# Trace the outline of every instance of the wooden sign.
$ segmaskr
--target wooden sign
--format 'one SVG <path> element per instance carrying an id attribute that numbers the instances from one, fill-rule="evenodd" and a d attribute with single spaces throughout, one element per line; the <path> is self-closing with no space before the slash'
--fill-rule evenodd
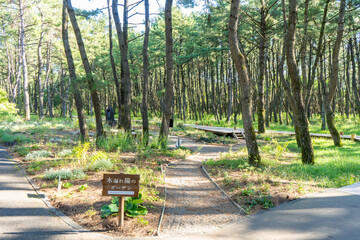
<path id="1" fill-rule="evenodd" d="M 119 226 L 123 228 L 124 222 L 124 212 L 125 208 L 124 203 L 124 197 L 139 197 L 139 185 L 140 175 L 134 174 L 104 174 L 104 177 L 102 181 L 103 187 L 102 196 L 119 196 Z"/>
<path id="2" fill-rule="evenodd" d="M 104 177 L 102 181 L 103 187 L 102 195 L 105 196 L 113 196 L 134 197 L 138 197 L 139 195 L 139 185 L 140 175 L 134 174 L 104 174 Z"/>

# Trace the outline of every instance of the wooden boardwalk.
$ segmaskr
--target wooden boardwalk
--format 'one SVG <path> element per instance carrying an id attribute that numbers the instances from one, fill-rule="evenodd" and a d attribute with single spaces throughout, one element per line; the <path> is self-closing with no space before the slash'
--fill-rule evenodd
<path id="1" fill-rule="evenodd" d="M 214 134 L 228 136 L 232 137 L 236 137 L 240 135 L 244 135 L 244 129 L 237 129 L 222 127 L 216 127 L 199 125 L 185 124 L 184 126 L 206 131 L 214 133 Z M 266 133 L 282 134 L 287 135 L 295 135 L 295 133 L 294 132 L 282 131 L 266 130 Z M 324 138 L 331 138 L 333 137 L 329 134 L 310 133 L 311 137 Z M 341 135 L 341 138 L 344 139 L 351 140 L 351 135 Z M 360 141 L 360 136 L 357 136 L 354 140 L 358 142 Z M 257 130 L 254 131 L 257 132 Z"/>

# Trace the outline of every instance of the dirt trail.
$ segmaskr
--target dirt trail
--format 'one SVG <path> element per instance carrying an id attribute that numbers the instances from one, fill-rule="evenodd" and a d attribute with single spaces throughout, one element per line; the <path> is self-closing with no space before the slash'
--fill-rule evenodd
<path id="1" fill-rule="evenodd" d="M 185 159 L 185 160 L 169 165 L 166 171 L 166 177 L 167 195 L 165 212 L 161 231 L 161 235 L 171 236 L 178 235 L 182 235 L 197 232 L 205 232 L 220 227 L 224 224 L 237 220 L 242 217 L 238 208 L 233 205 L 230 201 L 204 174 L 200 168 L 203 161 L 212 158 L 218 158 L 221 152 L 227 152 L 231 149 L 236 150 L 240 147 L 244 147 L 245 143 L 238 144 L 231 147 L 216 145 L 207 145 L 184 138 L 181 138 L 182 142 L 182 146 L 189 148 L 197 153 Z M 178 137 L 171 137 L 170 146 L 174 146 Z"/>

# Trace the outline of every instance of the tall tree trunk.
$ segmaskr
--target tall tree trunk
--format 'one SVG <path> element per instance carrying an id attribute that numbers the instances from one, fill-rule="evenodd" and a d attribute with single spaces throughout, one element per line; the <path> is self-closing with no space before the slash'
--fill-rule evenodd
<path id="1" fill-rule="evenodd" d="M 171 108 L 173 100 L 174 93 L 173 92 L 173 49 L 172 26 L 172 0 L 166 0 L 165 7 L 165 23 L 166 57 L 166 84 L 165 95 L 164 108 L 162 122 L 160 130 L 160 139 L 166 142 L 168 136 L 169 130 L 169 126 L 171 115 Z"/>
<path id="2" fill-rule="evenodd" d="M 325 49 L 324 43 L 324 37 L 325 27 L 327 19 L 328 8 L 330 0 L 326 0 L 325 5 L 320 32 L 316 52 L 316 56 L 311 71 L 311 75 L 309 69 L 310 78 L 308 81 L 306 89 L 305 106 L 307 109 L 310 105 L 310 100 L 312 95 L 312 91 L 315 79 L 316 70 L 320 59 Z"/>
<path id="3" fill-rule="evenodd" d="M 20 21 L 20 44 L 22 64 L 23 76 L 24 99 L 25 115 L 25 120 L 30 120 L 30 102 L 28 86 L 28 73 L 26 57 L 25 48 L 25 31 L 24 14 L 24 10 L 23 1 L 19 0 Z"/>
<path id="4" fill-rule="evenodd" d="M 331 105 L 335 95 L 337 86 L 339 70 L 339 55 L 342 38 L 344 30 L 344 24 L 345 6 L 346 2 L 345 0 L 341 0 L 339 12 L 338 23 L 337 35 L 335 43 L 333 50 L 332 63 L 332 68 L 331 75 L 329 83 L 329 91 L 327 96 L 326 105 L 326 120 L 328 128 L 332 136 L 335 145 L 341 147 L 342 143 L 340 135 L 335 125 L 334 118 L 334 110 Z"/>
<path id="5" fill-rule="evenodd" d="M 239 75 L 239 80 L 241 85 L 242 95 L 242 102 L 243 122 L 245 133 L 245 138 L 248 151 L 249 159 L 249 163 L 252 165 L 257 166 L 260 164 L 261 158 L 259 152 L 254 129 L 251 117 L 252 115 L 252 110 L 251 88 L 246 65 L 245 56 L 241 53 L 239 48 L 238 29 L 238 22 L 239 4 L 240 0 L 232 0 L 231 4 L 229 22 L 229 44 L 232 57 L 237 70 Z"/>
<path id="6" fill-rule="evenodd" d="M 143 73 L 142 94 L 143 94 L 142 99 L 142 106 L 141 110 L 143 123 L 142 122 L 143 128 L 143 140 L 146 145 L 148 145 L 149 137 L 149 131 L 148 108 L 148 67 L 149 63 L 148 58 L 148 52 L 149 34 L 150 30 L 149 11 L 149 0 L 144 0 L 145 12 L 145 31 L 144 35 L 143 52 L 142 51 L 143 59 Z"/>
<path id="7" fill-rule="evenodd" d="M 259 67 L 258 90 L 257 104 L 258 126 L 258 132 L 261 133 L 265 133 L 265 118 L 264 95 L 264 89 L 266 61 L 266 57 L 265 53 L 266 49 L 266 33 L 267 29 L 266 24 L 267 11 L 264 0 L 260 0 L 261 4 L 260 15 L 261 13 L 260 24 L 260 32 L 259 55 Z"/>
<path id="8" fill-rule="evenodd" d="M 121 104 L 122 106 L 121 99 L 121 91 L 120 84 L 118 78 L 115 62 L 113 55 L 113 50 L 112 31 L 112 24 L 111 17 L 110 4 L 110 0 L 107 0 L 108 10 L 109 30 L 109 50 L 110 60 L 112 71 L 116 89 L 117 97 L 118 113 L 118 127 L 122 126 L 121 125 Z"/>
<path id="9" fill-rule="evenodd" d="M 97 143 L 98 141 L 104 134 L 101 113 L 101 107 L 99 97 L 97 92 L 90 65 L 87 56 L 85 49 L 85 48 L 81 35 L 80 29 L 77 23 L 74 10 L 71 4 L 71 0 L 65 0 L 68 12 L 75 34 L 80 53 L 82 60 L 83 65 L 86 73 L 86 77 L 87 81 L 90 91 L 94 107 L 96 123 L 96 129 L 97 133 L 96 138 Z"/>
<path id="10" fill-rule="evenodd" d="M 122 72 L 121 74 L 123 78 L 122 83 L 123 91 L 121 96 L 123 99 L 123 110 L 121 116 L 122 124 L 126 132 L 131 132 L 131 85 L 130 72 L 127 53 L 128 51 L 127 42 L 127 0 L 124 1 L 124 11 L 126 14 L 124 14 L 124 25 L 123 29 L 122 29 L 118 12 L 118 0 L 112 0 L 112 6 L 113 16 L 117 32 L 117 34 L 121 55 L 121 68 Z"/>
<path id="11" fill-rule="evenodd" d="M 38 46 L 38 69 L 37 80 L 37 84 L 39 95 L 39 108 L 38 112 L 39 116 L 39 119 L 42 119 L 44 114 L 44 109 L 43 104 L 44 106 L 43 99 L 43 86 L 41 78 L 42 74 L 42 65 L 43 67 L 42 60 L 42 42 L 44 35 L 45 31 L 44 30 L 44 18 L 43 14 L 39 9 L 41 17 L 41 21 L 42 21 L 40 36 Z"/>
<path id="12" fill-rule="evenodd" d="M 294 101 L 294 105 L 295 105 L 293 109 L 294 113 L 295 125 L 299 128 L 300 140 L 302 155 L 302 162 L 306 164 L 314 164 L 314 153 L 309 130 L 308 122 L 301 92 L 301 83 L 297 65 L 295 57 L 295 36 L 297 13 L 297 0 L 289 0 L 289 16 L 287 32 L 285 41 L 286 45 L 286 57 L 289 74 L 291 82 L 291 87 Z"/>
<path id="13" fill-rule="evenodd" d="M 305 0 L 304 20 L 304 31 L 302 37 L 300 52 L 301 70 L 301 74 L 303 86 L 303 99 L 306 99 L 305 95 L 306 91 L 307 83 L 307 76 L 306 71 L 307 73 L 306 62 L 306 47 L 308 39 L 308 14 L 309 4 L 309 0 Z M 305 101 L 305 109 L 307 109 L 307 106 Z"/>
<path id="14" fill-rule="evenodd" d="M 229 50 L 228 55 L 228 72 L 229 72 L 228 76 L 228 80 L 227 82 L 229 90 L 227 91 L 229 92 L 228 97 L 228 103 L 229 101 L 228 109 L 228 113 L 227 120 L 228 124 L 230 124 L 230 120 L 232 112 L 233 105 L 232 107 L 233 101 L 233 75 L 232 68 L 231 55 Z"/>

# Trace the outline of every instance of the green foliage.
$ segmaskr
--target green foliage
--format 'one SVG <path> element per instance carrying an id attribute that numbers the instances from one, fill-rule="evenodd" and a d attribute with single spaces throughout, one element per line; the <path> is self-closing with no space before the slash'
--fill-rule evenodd
<path id="1" fill-rule="evenodd" d="M 25 135 L 21 134 L 10 134 L 6 132 L 3 132 L 1 135 L 1 141 L 4 143 L 19 143 L 17 144 L 29 143 L 33 141 L 33 140 Z"/>
<path id="2" fill-rule="evenodd" d="M 73 149 L 73 153 L 75 157 L 78 161 L 79 164 L 83 165 L 87 160 L 87 153 L 90 148 L 90 143 L 86 142 L 87 143 L 81 144 L 81 143 Z"/>
<path id="3" fill-rule="evenodd" d="M 147 186 L 152 187 L 150 186 L 155 186 L 157 182 L 161 181 L 162 180 L 156 175 L 152 169 L 148 168 L 139 168 L 136 166 L 132 167 L 125 167 L 124 172 L 128 174 L 139 174 L 141 175 L 140 182 L 141 185 Z"/>
<path id="4" fill-rule="evenodd" d="M 63 183 L 62 187 L 67 188 L 69 188 L 73 186 L 74 185 L 70 182 L 67 182 Z"/>
<path id="5" fill-rule="evenodd" d="M 72 155 L 73 153 L 73 151 L 69 149 L 64 149 L 56 155 L 59 157 L 67 157 Z"/>
<path id="6" fill-rule="evenodd" d="M 124 204 L 125 210 L 126 215 L 130 217 L 136 217 L 140 215 L 145 215 L 149 212 L 145 206 L 139 205 L 144 201 L 142 198 L 142 194 L 139 193 L 139 197 L 126 197 L 125 200 Z M 101 218 L 105 218 L 111 215 L 116 214 L 119 212 L 119 198 L 117 197 L 112 197 L 111 204 L 106 204 L 102 206 L 101 211 Z"/>
<path id="7" fill-rule="evenodd" d="M 80 191 L 84 191 L 88 188 L 88 184 L 85 184 L 78 187 L 79 192 Z"/>
<path id="8" fill-rule="evenodd" d="M 7 96 L 7 95 L 6 91 L 0 88 L 0 114 L 13 114 L 17 113 L 17 111 L 15 107 L 16 105 L 13 103 L 9 103 Z"/>
<path id="9" fill-rule="evenodd" d="M 40 150 L 42 151 L 35 151 L 28 153 L 24 159 L 26 161 L 34 160 L 38 160 L 49 157 L 53 154 L 52 153 L 45 150 Z"/>
<path id="10" fill-rule="evenodd" d="M 97 212 L 92 205 L 89 210 L 85 212 L 85 216 L 86 215 L 89 217 L 95 216 Z"/>
<path id="11" fill-rule="evenodd" d="M 62 169 L 56 170 L 50 169 L 44 174 L 44 178 L 48 180 L 58 179 L 60 175 L 60 178 L 65 180 L 72 179 L 70 180 L 76 179 L 80 179 L 85 178 L 86 174 L 80 169 L 68 170 L 70 169 Z"/>
<path id="12" fill-rule="evenodd" d="M 119 133 L 116 135 L 111 135 L 99 141 L 98 146 L 100 149 L 104 149 L 106 151 L 113 151 L 128 152 L 132 152 L 136 150 L 136 144 L 134 144 L 134 140 L 131 135 L 132 134 L 123 133 Z"/>
<path id="13" fill-rule="evenodd" d="M 140 215 L 146 215 L 148 212 L 147 208 L 144 206 L 140 205 L 144 200 L 140 198 L 142 197 L 140 193 L 139 196 L 140 197 L 129 197 L 125 198 L 125 207 L 126 215 L 130 217 L 136 217 Z"/>
<path id="14" fill-rule="evenodd" d="M 271 196 L 269 195 L 264 195 L 266 196 L 257 197 L 248 202 L 248 206 L 249 204 L 251 208 L 257 205 L 262 205 L 265 209 L 270 208 L 274 206 L 271 200 Z"/>
<path id="15" fill-rule="evenodd" d="M 255 194 L 255 190 L 251 188 L 247 188 L 249 189 L 245 189 L 241 191 L 241 194 L 244 196 L 251 196 Z"/>
<path id="16" fill-rule="evenodd" d="M 45 164 L 45 161 L 34 161 L 30 163 L 27 170 L 30 174 L 35 174 L 36 172 L 41 170 L 43 166 L 44 168 Z"/>
<path id="17" fill-rule="evenodd" d="M 26 156 L 30 151 L 30 148 L 28 147 L 19 147 L 14 150 L 22 156 Z"/>
<path id="18" fill-rule="evenodd" d="M 95 162 L 91 164 L 88 168 L 88 170 L 93 171 L 100 171 L 111 170 L 113 167 L 113 163 L 108 159 L 103 158 L 101 159 L 95 160 Z"/>
<path id="19" fill-rule="evenodd" d="M 289 143 L 284 143 L 282 144 L 277 141 L 274 139 L 272 139 L 271 142 L 262 146 L 261 149 L 263 152 L 268 153 L 274 154 L 276 158 L 279 158 L 283 156 L 283 153 L 287 151 L 287 146 L 288 148 Z"/>
<path id="20" fill-rule="evenodd" d="M 308 181 L 316 184 L 321 187 L 340 187 L 352 184 L 360 181 L 360 163 L 358 159 L 360 152 L 357 141 L 344 140 L 344 146 L 340 148 L 334 146 L 331 139 L 314 138 L 313 143 L 316 159 L 315 165 L 306 165 L 302 164 L 299 151 L 296 146 L 296 142 L 293 137 L 283 136 L 274 137 L 272 142 L 265 145 L 261 146 L 263 153 L 263 158 L 262 165 L 258 168 L 254 168 L 247 163 L 246 155 L 240 151 L 221 155 L 220 159 L 216 160 L 208 160 L 203 164 L 210 168 L 215 167 L 220 167 L 224 169 L 237 170 L 242 171 L 242 173 L 256 171 L 271 179 L 283 179 L 291 181 Z M 289 159 L 283 159 L 280 155 L 286 150 L 290 154 L 294 156 Z M 277 149 L 281 145 L 281 150 Z M 276 154 L 277 150 L 281 154 Z"/>

